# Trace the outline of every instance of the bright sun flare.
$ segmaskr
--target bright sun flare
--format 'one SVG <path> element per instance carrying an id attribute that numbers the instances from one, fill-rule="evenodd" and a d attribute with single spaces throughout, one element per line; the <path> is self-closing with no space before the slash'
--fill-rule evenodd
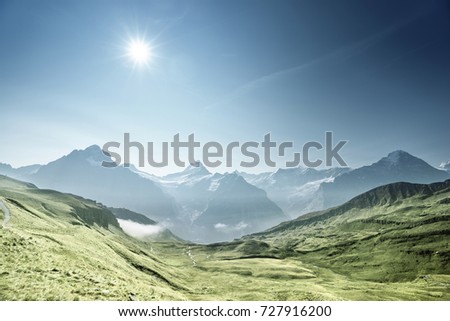
<path id="1" fill-rule="evenodd" d="M 135 64 L 140 65 L 147 65 L 149 62 L 151 55 L 151 50 L 150 45 L 146 42 L 142 40 L 138 39 L 137 40 L 135 39 L 130 42 L 128 47 L 127 54 L 127 55 Z"/>

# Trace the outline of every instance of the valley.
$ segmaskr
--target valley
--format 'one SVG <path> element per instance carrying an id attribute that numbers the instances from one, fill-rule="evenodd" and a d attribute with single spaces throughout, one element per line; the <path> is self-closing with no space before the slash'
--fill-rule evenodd
<path id="1" fill-rule="evenodd" d="M 399 183 L 384 186 L 359 196 L 346 204 L 329 210 L 313 213 L 281 224 L 266 231 L 229 242 L 200 245 L 174 239 L 140 240 L 124 234 L 111 210 L 97 202 L 72 195 L 38 188 L 31 184 L 0 176 L 0 200 L 12 211 L 8 227 L 0 229 L 0 300 L 450 300 L 449 252 L 449 217 L 450 181 L 429 185 Z"/>

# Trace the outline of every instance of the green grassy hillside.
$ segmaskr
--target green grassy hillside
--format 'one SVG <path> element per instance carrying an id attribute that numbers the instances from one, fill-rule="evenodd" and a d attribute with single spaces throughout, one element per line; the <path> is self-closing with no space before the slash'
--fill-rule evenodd
<path id="1" fill-rule="evenodd" d="M 283 223 L 263 233 L 252 235 L 233 242 L 205 245 L 198 245 L 181 242 L 161 242 L 136 240 L 123 232 L 110 210 L 98 203 L 75 196 L 47 190 L 39 190 L 35 186 L 0 176 L 0 199 L 10 211 L 11 217 L 5 227 L 0 228 L 0 300 L 446 300 L 450 300 L 449 233 L 450 180 L 440 185 L 393 184 L 366 193 L 339 207 Z M 0 209 L 0 221 L 4 215 Z"/>
<path id="2" fill-rule="evenodd" d="M 348 275 L 355 279 L 367 280 L 377 282 L 401 282 L 422 279 L 429 280 L 434 278 L 447 280 L 447 276 L 441 275 L 450 273 L 450 181 L 428 185 L 401 183 L 391 184 L 374 189 L 355 198 L 343 205 L 329 210 L 300 217 L 296 220 L 283 223 L 265 232 L 249 237 L 258 240 L 263 240 L 279 250 L 275 251 L 289 257 L 295 257 L 325 267 L 344 275 Z"/>
<path id="3" fill-rule="evenodd" d="M 0 300 L 125 300 L 130 299 L 161 300 L 185 299 L 183 292 L 187 284 L 180 277 L 182 272 L 169 268 L 154 255 L 150 245 L 131 238 L 122 232 L 113 214 L 101 205 L 79 197 L 48 190 L 40 190 L 32 186 L 0 176 L 0 200 L 10 209 L 11 218 L 6 228 L 0 229 Z"/>

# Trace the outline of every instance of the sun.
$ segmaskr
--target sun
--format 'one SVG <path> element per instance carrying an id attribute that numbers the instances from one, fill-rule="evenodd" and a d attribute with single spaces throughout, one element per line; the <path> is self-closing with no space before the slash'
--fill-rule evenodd
<path id="1" fill-rule="evenodd" d="M 144 40 L 140 39 L 134 39 L 129 42 L 127 50 L 127 56 L 133 61 L 135 65 L 148 65 L 150 61 L 152 52 L 150 44 Z"/>

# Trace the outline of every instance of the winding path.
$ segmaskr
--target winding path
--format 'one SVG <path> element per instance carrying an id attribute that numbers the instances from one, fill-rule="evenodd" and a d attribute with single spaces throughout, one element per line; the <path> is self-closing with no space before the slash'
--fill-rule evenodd
<path id="1" fill-rule="evenodd" d="M 10 219 L 10 212 L 9 210 L 1 200 L 0 203 L 0 210 L 2 210 L 4 214 L 3 225 L 3 227 L 6 227 Z"/>
<path id="2" fill-rule="evenodd" d="M 191 250 L 191 249 L 190 245 L 186 251 L 187 256 L 188 255 L 192 262 L 192 265 L 195 266 L 196 264 L 196 262 Z"/>

